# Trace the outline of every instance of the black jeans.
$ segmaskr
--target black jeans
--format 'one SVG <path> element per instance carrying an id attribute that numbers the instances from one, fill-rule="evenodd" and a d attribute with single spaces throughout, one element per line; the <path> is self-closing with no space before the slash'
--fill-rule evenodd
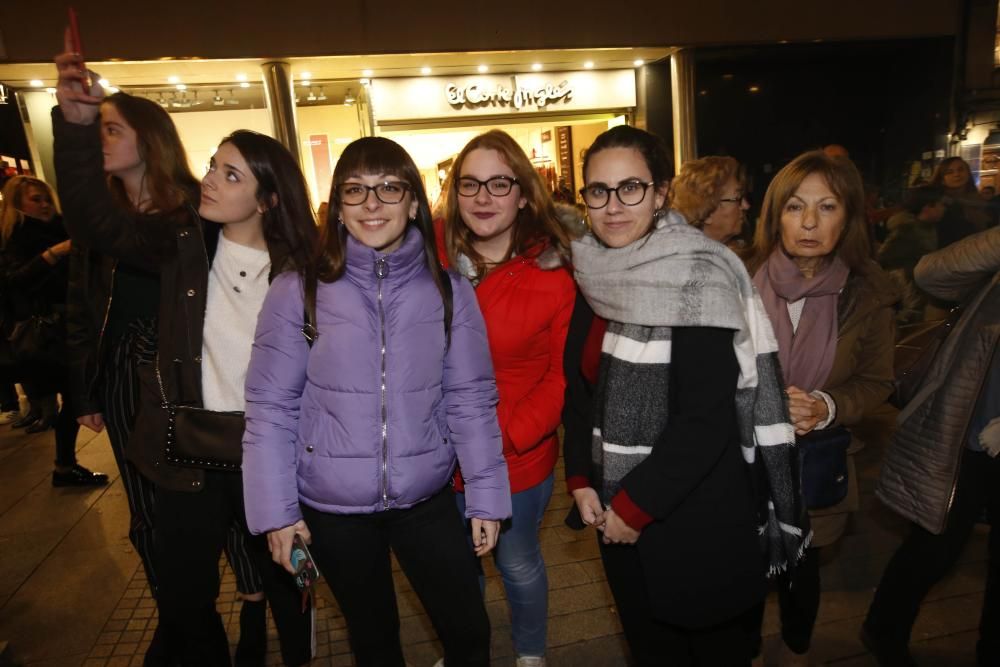
<path id="1" fill-rule="evenodd" d="M 746 630 L 747 622 L 743 615 L 715 626 L 693 629 L 666 624 L 656 619 L 651 611 L 645 578 L 637 549 L 629 545 L 604 545 L 599 532 L 598 537 L 603 564 L 634 663 L 638 667 L 660 667 L 666 665 L 673 667 L 745 667 L 751 664 L 750 648 Z"/>
<path id="2" fill-rule="evenodd" d="M 156 493 L 154 531 L 155 563 L 159 578 L 158 610 L 166 652 L 186 667 L 209 665 L 229 665 L 229 648 L 225 628 L 215 605 L 220 589 L 219 560 L 235 518 L 246 532 L 242 477 L 239 472 L 206 471 L 203 489 L 195 493 L 178 492 L 158 487 Z M 301 610 L 301 595 L 291 575 L 271 560 L 264 536 L 252 536 L 247 532 L 246 547 L 260 575 L 278 632 L 285 665 L 307 664 L 311 656 L 312 614 Z"/>
<path id="3" fill-rule="evenodd" d="M 890 561 L 882 577 L 869 610 L 865 626 L 870 633 L 888 641 L 907 644 L 922 601 L 931 587 L 951 569 L 961 553 L 982 510 L 986 508 L 991 526 L 989 541 L 989 558 L 977 653 L 980 665 L 1000 665 L 1000 545 L 1000 531 L 996 530 L 995 522 L 1000 518 L 1000 460 L 991 458 L 986 453 L 964 450 L 954 499 L 945 530 L 937 536 L 916 525 Z"/>
<path id="4" fill-rule="evenodd" d="M 426 610 L 444 648 L 444 659 L 447 667 L 489 666 L 490 648 L 490 626 L 479 584 L 476 558 L 466 540 L 465 522 L 458 512 L 452 490 L 446 488 L 433 497 L 409 509 L 393 509 L 372 514 L 339 515 L 322 512 L 303 506 L 304 519 L 312 534 L 312 554 L 339 604 L 348 626 L 350 643 L 359 667 L 401 667 L 405 664 L 399 637 L 400 624 L 391 570 L 390 551 L 394 554 Z"/>

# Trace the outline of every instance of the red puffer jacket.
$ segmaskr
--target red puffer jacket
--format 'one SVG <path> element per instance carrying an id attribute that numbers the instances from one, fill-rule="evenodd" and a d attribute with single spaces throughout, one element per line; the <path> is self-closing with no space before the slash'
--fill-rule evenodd
<path id="1" fill-rule="evenodd" d="M 493 269 L 477 286 L 476 293 L 485 321 L 499 395 L 498 413 L 512 494 L 540 484 L 552 471 L 558 456 L 557 428 L 560 424 L 565 390 L 563 353 L 577 288 L 570 272 L 553 249 L 541 249 L 526 256 L 516 257 Z M 438 229 L 439 257 L 447 264 L 439 224 Z M 461 489 L 461 478 L 456 478 L 457 487 Z"/>

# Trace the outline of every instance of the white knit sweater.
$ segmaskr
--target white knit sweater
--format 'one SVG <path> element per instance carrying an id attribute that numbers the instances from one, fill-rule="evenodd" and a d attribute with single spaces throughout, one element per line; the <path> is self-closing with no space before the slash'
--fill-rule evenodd
<path id="1" fill-rule="evenodd" d="M 269 252 L 241 245 L 228 240 L 220 233 L 218 246 L 209 276 L 206 309 L 203 332 L 202 365 L 202 389 L 204 408 L 215 411 L 244 411 L 244 387 L 258 315 L 267 292 L 270 261 Z"/>

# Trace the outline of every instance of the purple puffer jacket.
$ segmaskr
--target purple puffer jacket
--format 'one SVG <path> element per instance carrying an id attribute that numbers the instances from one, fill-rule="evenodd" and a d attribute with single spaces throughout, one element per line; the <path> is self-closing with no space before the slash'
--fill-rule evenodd
<path id="1" fill-rule="evenodd" d="M 257 534 L 288 526 L 301 518 L 299 502 L 326 513 L 360 514 L 413 506 L 441 490 L 451 478 L 457 457 L 466 485 L 467 517 L 502 519 L 511 516 L 509 485 L 496 412 L 497 394 L 484 323 L 471 284 L 451 273 L 454 305 L 450 347 L 446 350 L 441 297 L 426 265 L 422 236 L 411 228 L 399 249 L 385 256 L 348 237 L 345 276 L 332 283 L 319 282 L 317 297 L 318 338 L 310 350 L 302 333 L 304 314 L 302 282 L 296 273 L 285 273 L 273 281 L 260 314 L 246 382 L 246 425 L 243 466 L 246 512 L 250 530 Z M 384 332 L 384 391 L 381 386 Z"/>

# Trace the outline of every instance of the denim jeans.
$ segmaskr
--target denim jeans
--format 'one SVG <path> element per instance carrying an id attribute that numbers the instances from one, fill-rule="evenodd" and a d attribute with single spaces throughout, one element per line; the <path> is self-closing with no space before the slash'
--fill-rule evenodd
<path id="1" fill-rule="evenodd" d="M 545 480 L 533 487 L 512 495 L 513 516 L 500 534 L 494 554 L 495 564 L 500 572 L 511 613 L 513 645 L 517 656 L 544 656 L 547 631 L 548 585 L 545 563 L 542 558 L 539 534 L 542 519 L 553 490 L 553 477 L 551 473 Z M 465 493 L 457 493 L 456 499 L 463 516 L 465 512 Z"/>

